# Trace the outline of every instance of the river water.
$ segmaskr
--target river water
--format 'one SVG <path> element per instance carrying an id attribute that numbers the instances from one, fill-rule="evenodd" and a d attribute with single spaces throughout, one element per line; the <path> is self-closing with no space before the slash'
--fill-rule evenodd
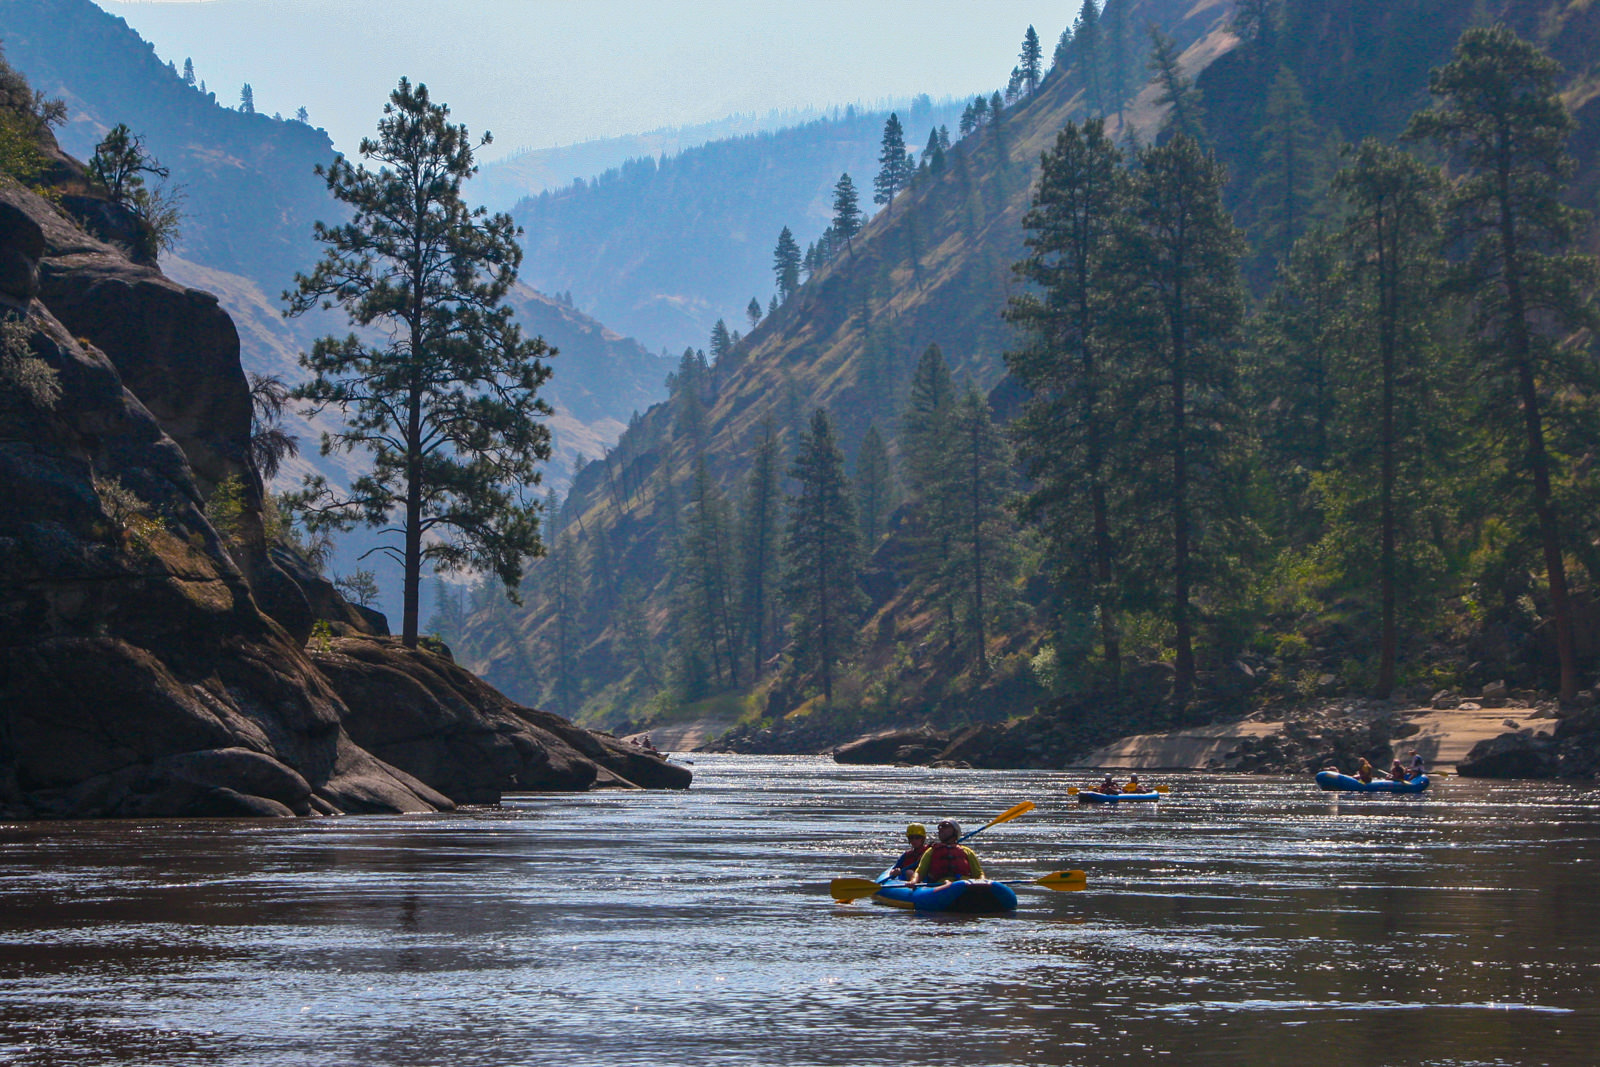
<path id="1" fill-rule="evenodd" d="M 1421 798 L 1323 794 L 1307 779 L 1178 774 L 1161 805 L 1102 809 L 1069 802 L 1067 774 L 841 767 L 819 758 L 696 756 L 696 784 L 687 792 L 512 797 L 500 808 L 429 817 L 0 825 L 0 1065 L 785 1065 L 1301 1064 L 1310 1056 L 1373 1064 L 1593 1064 L 1600 1053 L 1600 791 L 1572 784 L 1448 781 Z M 1014 917 L 938 917 L 828 899 L 828 878 L 876 874 L 899 848 L 903 823 L 955 816 L 972 829 L 1026 798 L 1039 809 L 971 840 L 993 876 L 1022 879 L 1069 867 L 1088 871 L 1089 889 L 1071 894 L 1026 887 Z"/>

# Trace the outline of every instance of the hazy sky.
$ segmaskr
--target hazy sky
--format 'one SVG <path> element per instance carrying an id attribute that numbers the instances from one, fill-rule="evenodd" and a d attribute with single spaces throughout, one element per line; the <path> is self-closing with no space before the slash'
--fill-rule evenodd
<path id="1" fill-rule="evenodd" d="M 251 83 L 257 110 L 289 116 L 302 105 L 346 152 L 373 130 L 387 94 L 403 74 L 423 83 L 474 131 L 492 130 L 496 141 L 484 159 L 525 147 L 542 147 L 715 119 L 730 114 L 871 101 L 927 93 L 936 98 L 1004 88 L 1028 24 L 1037 27 L 1047 59 L 1080 0 L 465 0 L 98 0 L 181 68 L 187 56 L 220 102 L 236 107 L 242 83 Z"/>

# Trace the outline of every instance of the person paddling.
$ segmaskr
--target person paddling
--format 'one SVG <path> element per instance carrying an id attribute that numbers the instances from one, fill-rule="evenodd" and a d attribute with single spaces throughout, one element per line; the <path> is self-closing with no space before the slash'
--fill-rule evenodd
<path id="1" fill-rule="evenodd" d="M 1356 770 L 1354 776 L 1364 783 L 1370 783 L 1374 775 L 1374 769 L 1366 758 L 1362 757 Z"/>
<path id="2" fill-rule="evenodd" d="M 1413 751 L 1411 755 L 1411 777 L 1414 778 L 1422 776 L 1426 773 L 1423 757 L 1418 752 Z"/>
<path id="3" fill-rule="evenodd" d="M 911 823 L 905 830 L 908 847 L 895 862 L 889 873 L 890 880 L 906 880 L 914 874 L 922 857 L 928 850 L 925 827 L 919 823 Z"/>
<path id="4" fill-rule="evenodd" d="M 1393 761 L 1389 773 L 1389 778 L 1393 781 L 1403 783 L 1407 781 L 1409 776 L 1405 767 L 1397 755 Z"/>
<path id="5" fill-rule="evenodd" d="M 946 818 L 937 824 L 938 842 L 927 849 L 908 881 L 911 885 L 926 883 L 940 883 L 961 879 L 982 879 L 984 875 L 980 861 L 973 851 L 960 843 L 961 829 L 958 823 Z"/>
<path id="6" fill-rule="evenodd" d="M 1100 785 L 1096 791 L 1108 795 L 1113 795 L 1120 792 L 1119 786 L 1115 778 L 1108 772 Z"/>
<path id="7" fill-rule="evenodd" d="M 1139 781 L 1137 773 L 1131 774 L 1127 783 L 1123 785 L 1122 792 L 1128 794 L 1136 794 L 1144 791 Z"/>

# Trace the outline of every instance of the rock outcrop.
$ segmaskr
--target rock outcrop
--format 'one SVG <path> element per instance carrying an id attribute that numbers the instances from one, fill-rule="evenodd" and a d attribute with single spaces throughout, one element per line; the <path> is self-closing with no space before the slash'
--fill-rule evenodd
<path id="1" fill-rule="evenodd" d="M 517 708 L 445 659 L 379 645 L 329 654 L 325 664 L 355 701 L 351 708 L 301 645 L 312 620 L 310 601 L 267 554 L 257 509 L 260 482 L 248 459 L 249 408 L 232 324 L 207 295 L 174 284 L 79 230 L 45 200 L 14 185 L 0 187 L 0 317 L 19 323 L 0 338 L 0 745 L 0 818 L 292 815 L 449 810 L 456 801 L 493 802 L 504 788 L 582 789 L 598 785 L 686 785 L 687 772 L 538 712 Z M 234 475 L 247 487 L 245 529 L 223 538 L 205 515 L 206 490 Z M 351 735 L 358 734 L 396 756 L 400 766 L 377 757 Z M 355 611 L 349 629 L 374 628 Z M 276 596 L 280 612 L 262 610 Z"/>
<path id="2" fill-rule="evenodd" d="M 554 715 L 518 705 L 444 656 L 425 649 L 407 649 L 394 639 L 347 638 L 331 641 L 326 651 L 312 651 L 313 660 L 349 709 L 343 723 L 356 743 L 380 758 L 430 784 L 460 804 L 494 803 L 507 791 L 584 790 L 594 788 L 687 788 L 692 773 L 642 748 L 579 728 Z"/>

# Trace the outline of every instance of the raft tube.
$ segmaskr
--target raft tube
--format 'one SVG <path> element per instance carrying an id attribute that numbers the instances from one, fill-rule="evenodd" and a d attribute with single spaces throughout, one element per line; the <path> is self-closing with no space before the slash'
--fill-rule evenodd
<path id="1" fill-rule="evenodd" d="M 963 914 L 988 914 L 1008 912 L 1017 909 L 1018 898 L 1013 889 L 1002 882 L 962 879 L 935 886 L 909 886 L 902 883 L 885 884 L 872 899 L 882 904 L 924 912 L 945 912 Z"/>
<path id="2" fill-rule="evenodd" d="M 1316 773 L 1315 780 L 1319 787 L 1326 791 L 1346 791 L 1400 793 L 1420 793 L 1428 788 L 1429 782 L 1427 775 L 1420 775 L 1408 781 L 1378 780 L 1363 782 L 1356 777 L 1329 770 Z"/>
<path id="3" fill-rule="evenodd" d="M 1144 801 L 1149 802 L 1158 801 L 1161 795 L 1157 792 L 1123 793 L 1109 794 L 1086 790 L 1081 790 L 1078 794 L 1079 803 L 1111 803 Z"/>

